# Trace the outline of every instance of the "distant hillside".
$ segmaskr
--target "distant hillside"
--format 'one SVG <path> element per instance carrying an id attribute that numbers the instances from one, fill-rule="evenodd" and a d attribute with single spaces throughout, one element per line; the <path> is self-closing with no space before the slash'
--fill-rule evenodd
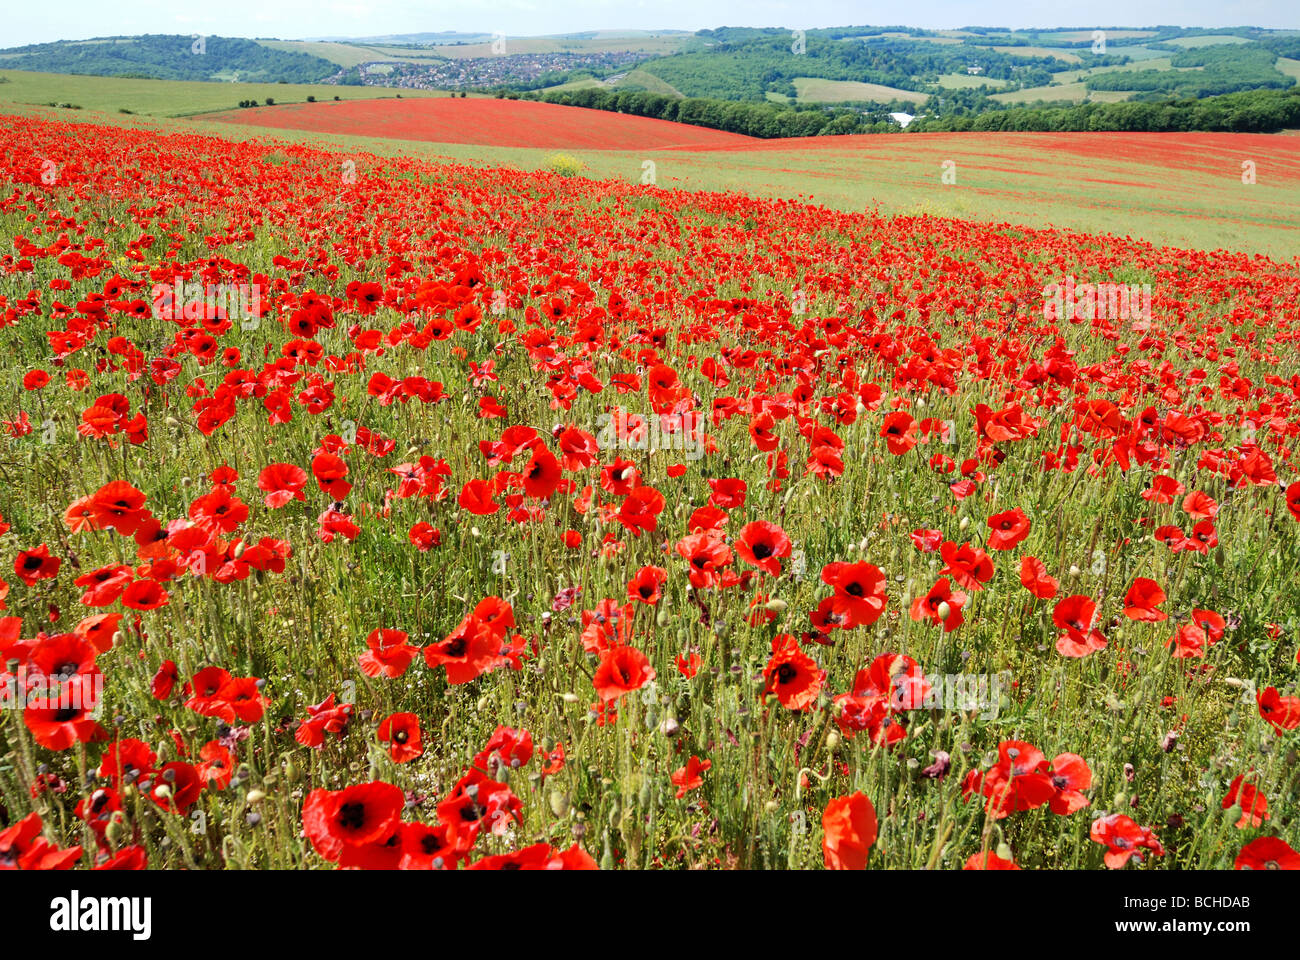
<path id="1" fill-rule="evenodd" d="M 337 66 L 324 58 L 301 52 L 277 50 L 252 40 L 211 36 L 200 39 L 183 35 L 146 35 L 142 36 L 97 38 L 85 41 L 61 41 L 0 50 L 0 68 L 53 73 L 180 80 L 306 83 L 318 81 L 336 72 Z"/>

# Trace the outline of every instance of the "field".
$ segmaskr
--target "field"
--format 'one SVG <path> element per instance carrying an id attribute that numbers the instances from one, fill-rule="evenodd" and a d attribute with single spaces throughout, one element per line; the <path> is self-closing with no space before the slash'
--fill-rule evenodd
<path id="1" fill-rule="evenodd" d="M 0 87 L 0 460 L 0 869 L 976 869 L 1165 871 L 1300 868 L 1300 471 L 1300 137 L 1220 134 L 905 134 L 768 141 L 622 114 L 495 98 L 365 99 L 205 112 L 201 84 L 93 80 L 80 112 L 29 106 L 30 78 Z M 121 101 L 152 104 L 154 116 L 113 114 Z"/>
<path id="2" fill-rule="evenodd" d="M 465 100 L 442 97 L 416 101 L 380 100 L 344 103 L 321 103 L 267 107 L 209 115 L 205 120 L 351 136 L 365 136 L 381 130 L 386 137 L 424 142 L 476 144 L 508 147 L 641 150 L 742 145 L 753 142 L 751 138 L 715 130 L 653 119 L 539 102 L 498 99 Z"/>
<path id="3" fill-rule="evenodd" d="M 904 89 L 877 84 L 852 81 L 842 81 L 800 77 L 792 81 L 797 91 L 799 102 L 821 102 L 832 103 L 858 101 L 872 101 L 887 103 L 893 100 L 910 100 L 920 103 L 927 99 L 927 95 Z"/>
<path id="4" fill-rule="evenodd" d="M 888 213 L 922 213 L 1140 237 L 1157 244 L 1255 251 L 1288 260 L 1300 254 L 1293 226 L 1300 217 L 1300 139 L 1288 136 L 1212 134 L 908 134 L 779 140 L 734 139 L 706 149 L 688 146 L 660 150 L 617 147 L 618 139 L 593 137 L 590 132 L 603 127 L 640 140 L 652 129 L 638 126 L 655 121 L 596 112 L 590 119 L 573 114 L 574 134 L 591 148 L 567 145 L 592 177 L 639 182 L 652 160 L 658 185 L 809 200 L 844 210 L 876 209 Z M 507 124 L 511 147 L 489 144 L 481 108 L 502 102 L 438 99 L 422 106 L 449 119 L 440 125 L 415 131 L 420 137 L 481 141 L 428 143 L 365 136 L 329 137 L 341 149 L 428 154 L 479 164 L 502 164 L 530 169 L 543 168 L 558 142 L 542 108 L 579 110 L 514 101 L 518 122 Z M 224 116 L 229 123 L 197 123 L 191 128 L 226 136 L 251 136 L 268 131 L 248 124 L 279 112 L 260 107 Z M 381 118 L 411 107 L 380 101 L 354 109 Z M 704 136 L 733 137 L 700 127 L 669 135 L 654 134 L 658 142 Z M 339 104 L 305 106 L 298 116 L 307 127 Z M 353 126 L 394 137 L 398 124 L 378 122 Z M 328 135 L 280 128 L 274 133 L 303 141 Z M 1242 161 L 1255 163 L 1256 183 L 1242 184 Z M 956 183 L 942 184 L 942 164 L 953 162 Z"/>
<path id="5" fill-rule="evenodd" d="M 1070 63 L 1078 63 L 1082 60 L 1078 55 L 1063 49 L 1048 47 L 1024 46 L 995 46 L 990 49 L 1003 53 L 1015 56 L 1032 57 L 1052 57 Z"/>
<path id="6" fill-rule="evenodd" d="M 84 109 L 113 113 L 120 111 L 159 117 L 182 117 L 237 108 L 240 100 L 256 100 L 264 104 L 268 96 L 278 103 L 305 102 L 309 95 L 321 100 L 365 100 L 394 97 L 399 93 L 404 98 L 448 96 L 439 92 L 320 84 L 217 83 L 196 81 L 175 81 L 79 76 L 8 70 L 0 68 L 0 74 L 8 81 L 0 84 L 0 103 L 21 105 L 72 104 Z"/>

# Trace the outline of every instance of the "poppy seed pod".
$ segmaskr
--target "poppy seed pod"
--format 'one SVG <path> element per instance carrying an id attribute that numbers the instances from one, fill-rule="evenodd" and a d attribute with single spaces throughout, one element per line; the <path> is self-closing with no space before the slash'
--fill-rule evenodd
<path id="1" fill-rule="evenodd" d="M 549 796 L 550 807 L 554 815 L 558 818 L 562 818 L 568 815 L 571 808 L 571 803 L 569 795 L 563 791 L 559 790 L 553 790 Z"/>

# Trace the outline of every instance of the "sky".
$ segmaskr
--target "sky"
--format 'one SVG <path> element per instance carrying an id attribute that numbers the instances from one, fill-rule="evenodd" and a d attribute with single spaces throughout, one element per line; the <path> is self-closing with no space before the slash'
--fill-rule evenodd
<path id="1" fill-rule="evenodd" d="M 1147 26 L 1161 24 L 1204 27 L 1247 26 L 1300 29 L 1300 6 L 1293 0 L 1111 0 L 1071 4 L 1052 4 L 1037 0 L 988 0 L 984 2 L 941 0 L 909 4 L 836 0 L 476 0 L 224 0 L 189 6 L 170 0 L 59 0 L 53 3 L 22 3 L 5 0 L 8 8 L 0 25 L 0 47 L 102 36 L 144 34 L 190 34 L 291 39 L 451 31 L 529 36 L 603 29 L 697 29 L 727 26 L 807 28 L 855 25 L 903 25 L 935 29 L 976 25 L 1018 28 Z"/>

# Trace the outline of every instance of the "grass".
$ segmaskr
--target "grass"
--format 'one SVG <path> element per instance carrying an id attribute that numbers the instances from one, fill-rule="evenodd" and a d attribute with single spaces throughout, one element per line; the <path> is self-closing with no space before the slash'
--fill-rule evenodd
<path id="1" fill-rule="evenodd" d="M 660 77 L 640 69 L 633 69 L 613 80 L 602 80 L 592 77 L 584 77 L 543 89 L 547 91 L 561 91 L 592 88 L 611 89 L 641 89 L 667 96 L 682 97 L 681 93 Z"/>
<path id="2" fill-rule="evenodd" d="M 1173 38 L 1167 41 L 1169 44 L 1189 49 L 1199 48 L 1209 46 L 1228 44 L 1247 44 L 1253 42 L 1249 39 L 1233 35 L 1207 35 L 1201 36 Z"/>
<path id="3" fill-rule="evenodd" d="M 894 100 L 911 100 L 919 103 L 928 98 L 927 94 L 884 85 L 854 81 L 842 81 L 817 78 L 797 77 L 793 81 L 800 102 L 834 103 L 860 101 L 873 101 L 887 103 Z"/>
<path id="4" fill-rule="evenodd" d="M 1039 46 L 991 46 L 994 51 L 1014 56 L 1042 58 L 1040 57 L 1050 57 L 1070 63 L 1078 63 L 1083 62 L 1079 56 L 1065 49 Z"/>
<path id="5" fill-rule="evenodd" d="M 317 84 L 222 83 L 195 81 L 174 81 L 80 76 L 0 69 L 9 82 L 0 85 L 0 105 L 38 105 L 52 102 L 74 104 L 85 109 L 112 113 L 123 110 L 142 115 L 161 117 L 181 117 L 236 108 L 241 100 L 256 100 L 263 103 L 272 97 L 277 104 L 306 102 L 308 95 L 321 101 L 334 99 L 355 100 L 390 98 L 400 93 L 402 97 L 447 96 L 436 91 L 398 90 L 386 88 Z"/>
<path id="6" fill-rule="evenodd" d="M 979 75 L 972 75 L 965 73 L 941 74 L 937 82 L 941 86 L 947 89 L 955 89 L 972 88 L 986 85 L 995 88 L 1005 86 L 1009 81 L 998 78 L 992 78 Z"/>

